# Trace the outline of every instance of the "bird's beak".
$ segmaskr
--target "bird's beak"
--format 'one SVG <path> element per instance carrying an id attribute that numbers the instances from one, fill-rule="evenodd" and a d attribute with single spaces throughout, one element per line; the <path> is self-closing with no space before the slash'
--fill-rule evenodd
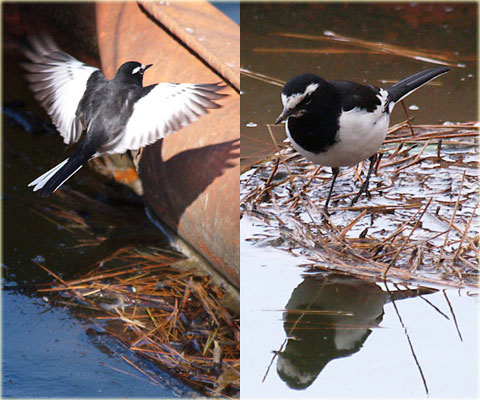
<path id="1" fill-rule="evenodd" d="M 276 125 L 283 121 L 287 119 L 290 114 L 290 112 L 286 109 L 283 110 L 283 111 L 276 120 L 275 122 L 275 126 Z"/>
<path id="2" fill-rule="evenodd" d="M 144 71 L 151 67 L 152 66 L 154 65 L 152 64 L 148 64 L 150 65 L 145 65 L 143 69 L 144 69 Z"/>

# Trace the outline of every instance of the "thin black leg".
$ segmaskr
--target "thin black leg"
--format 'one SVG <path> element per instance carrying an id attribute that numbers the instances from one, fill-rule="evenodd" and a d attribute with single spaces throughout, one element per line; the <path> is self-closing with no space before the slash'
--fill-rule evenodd
<path id="1" fill-rule="evenodd" d="M 332 176 L 332 181 L 328 196 L 324 206 L 324 212 L 327 216 L 331 214 L 328 213 L 328 206 L 332 193 L 335 182 L 340 170 L 338 167 L 334 167 L 336 168 L 332 168 L 332 172 L 333 178 Z"/>
<path id="2" fill-rule="evenodd" d="M 363 192 L 367 192 L 368 193 L 369 180 L 371 175 L 373 171 L 374 166 L 377 159 L 377 154 L 375 154 L 369 158 L 370 162 L 369 168 L 366 179 L 365 180 L 359 191 L 352 201 L 350 205 L 351 206 L 357 202 Z"/>

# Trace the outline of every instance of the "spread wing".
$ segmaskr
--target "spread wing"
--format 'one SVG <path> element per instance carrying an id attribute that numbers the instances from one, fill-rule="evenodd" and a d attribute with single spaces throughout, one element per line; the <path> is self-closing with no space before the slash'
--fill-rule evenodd
<path id="1" fill-rule="evenodd" d="M 76 117 L 76 112 L 80 101 L 86 89 L 89 78 L 96 72 L 106 80 L 97 68 L 86 65 L 59 49 L 51 38 L 45 35 L 44 36 L 30 38 L 31 49 L 24 48 L 23 52 L 30 62 L 22 63 L 23 67 L 28 71 L 26 77 L 36 98 L 46 110 L 63 138 L 67 145 L 78 141 L 85 126 L 85 120 Z"/>
<path id="2" fill-rule="evenodd" d="M 182 84 L 160 83 L 145 88 L 145 95 L 135 103 L 132 114 L 126 126 L 121 142 L 115 146 L 115 152 L 122 153 L 128 150 L 136 150 L 154 142 L 188 125 L 200 116 L 208 113 L 208 109 L 221 107 L 213 101 L 225 96 L 216 92 L 225 87 L 218 84 Z"/>

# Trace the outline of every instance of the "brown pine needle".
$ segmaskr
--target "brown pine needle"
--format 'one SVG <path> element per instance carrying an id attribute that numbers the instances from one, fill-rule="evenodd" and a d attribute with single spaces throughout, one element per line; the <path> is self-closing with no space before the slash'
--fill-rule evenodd
<path id="1" fill-rule="evenodd" d="M 386 278 L 386 276 L 390 268 L 394 265 L 397 258 L 407 243 L 411 236 L 418 226 L 421 220 L 428 208 L 431 203 L 433 198 L 431 196 L 429 200 L 423 210 L 420 216 L 411 230 L 408 236 L 404 241 L 395 255 L 392 259 L 389 265 L 385 271 L 384 274 L 384 278 Z"/>
<path id="2" fill-rule="evenodd" d="M 149 374 L 145 371 L 140 368 L 132 362 L 125 357 L 126 356 L 121 356 L 121 358 L 137 370 L 146 376 L 153 382 L 157 385 L 163 388 L 164 388 L 164 386 L 161 382 L 154 378 Z"/>
<path id="3" fill-rule="evenodd" d="M 366 215 L 367 211 L 365 208 L 359 215 L 355 218 L 338 234 L 338 239 L 342 241 L 345 236 L 357 222 L 361 219 Z"/>

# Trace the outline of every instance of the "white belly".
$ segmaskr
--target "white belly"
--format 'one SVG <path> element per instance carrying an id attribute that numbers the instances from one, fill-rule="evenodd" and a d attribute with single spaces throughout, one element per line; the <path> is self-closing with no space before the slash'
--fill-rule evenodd
<path id="1" fill-rule="evenodd" d="M 298 145 L 292 138 L 288 129 L 288 122 L 286 125 L 286 132 L 294 148 L 303 156 L 307 159 L 317 164 L 333 167 L 353 166 L 375 154 L 383 142 L 386 136 L 389 124 L 389 114 L 383 113 L 382 106 L 372 113 L 361 111 L 357 108 L 351 110 L 342 114 L 339 120 L 339 131 L 336 143 L 323 152 L 316 154 L 305 150 Z"/>

